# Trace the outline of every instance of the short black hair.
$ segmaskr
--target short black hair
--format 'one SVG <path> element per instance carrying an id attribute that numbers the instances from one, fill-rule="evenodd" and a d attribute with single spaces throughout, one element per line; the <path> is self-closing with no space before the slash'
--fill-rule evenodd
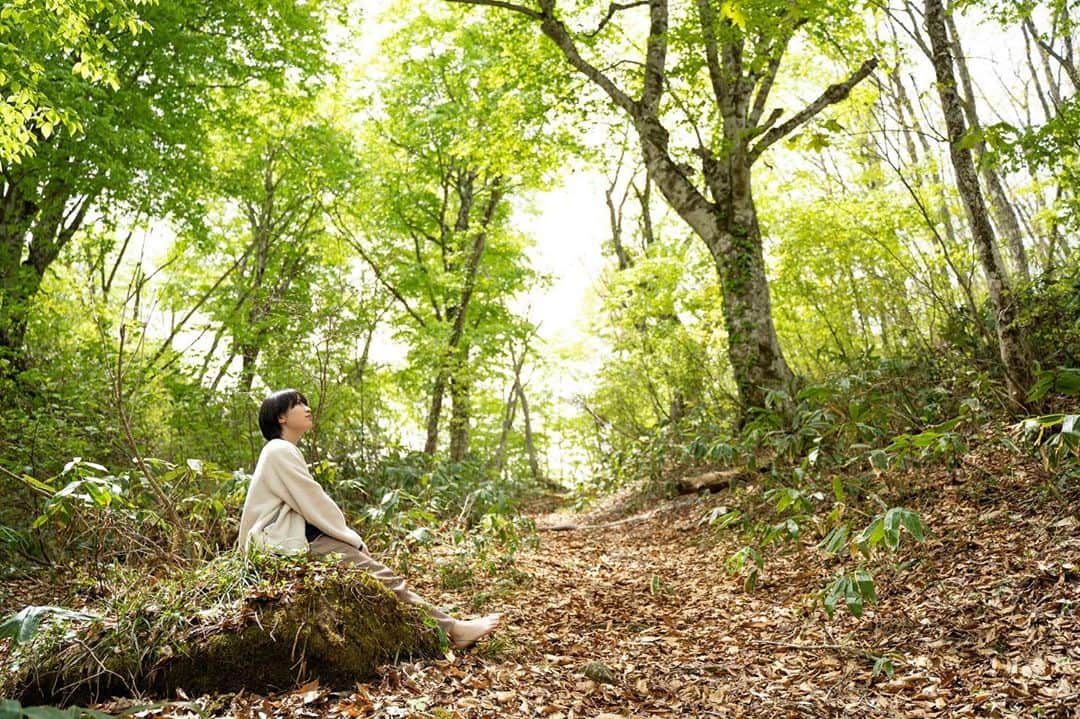
<path id="1" fill-rule="evenodd" d="M 306 397 L 298 391 L 293 389 L 285 389 L 274 392 L 264 399 L 259 410 L 258 419 L 261 432 L 266 440 L 280 438 L 282 434 L 280 425 L 278 420 L 281 415 L 285 414 L 294 407 L 301 404 L 308 405 Z"/>

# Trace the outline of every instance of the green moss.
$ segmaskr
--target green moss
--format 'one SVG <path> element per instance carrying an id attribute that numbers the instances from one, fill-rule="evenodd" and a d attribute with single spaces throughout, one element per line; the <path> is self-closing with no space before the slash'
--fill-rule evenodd
<path id="1" fill-rule="evenodd" d="M 312 560 L 232 556 L 215 561 L 195 571 L 127 586 L 134 593 L 123 599 L 114 596 L 102 614 L 111 619 L 67 631 L 52 631 L 19 650 L 6 663 L 13 676 L 5 694 L 36 702 L 58 703 L 87 702 L 135 690 L 170 696 L 179 688 L 190 694 L 246 690 L 259 693 L 281 690 L 316 677 L 327 685 L 347 685 L 371 676 L 379 665 L 407 656 L 436 654 L 442 649 L 439 632 L 421 609 L 403 604 L 377 580 L 357 568 Z"/>

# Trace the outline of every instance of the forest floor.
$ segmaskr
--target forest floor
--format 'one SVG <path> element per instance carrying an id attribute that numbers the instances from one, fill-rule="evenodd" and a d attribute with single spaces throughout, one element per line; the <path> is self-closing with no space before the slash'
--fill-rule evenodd
<path id="1" fill-rule="evenodd" d="M 1080 529 L 1077 487 L 1052 490 L 1040 465 L 997 448 L 971 451 L 953 468 L 915 469 L 890 479 L 931 528 L 925 545 L 909 542 L 876 572 L 878 601 L 857 620 L 841 608 L 830 621 L 816 596 L 839 566 L 813 549 L 811 540 L 767 555 L 762 579 L 751 593 L 743 590 L 742 578 L 725 573 L 725 559 L 741 545 L 736 530 L 715 531 L 700 520 L 712 508 L 731 500 L 725 492 L 642 503 L 641 497 L 616 497 L 586 515 L 538 515 L 539 545 L 518 552 L 512 570 L 447 591 L 431 565 L 412 579 L 415 590 L 440 604 L 475 608 L 478 594 L 486 598 L 481 611 L 504 611 L 504 623 L 494 638 L 469 651 L 384 667 L 374 681 L 333 691 L 314 682 L 295 691 L 266 698 L 243 694 L 197 700 L 209 714 L 249 719 L 278 717 L 353 717 L 611 719 L 618 717 L 1080 717 Z M 136 714 L 140 717 L 194 715 L 179 706 Z M 895 673 L 873 672 L 876 660 L 888 657 Z M 101 708 L 117 711 L 130 704 L 121 701 Z"/>

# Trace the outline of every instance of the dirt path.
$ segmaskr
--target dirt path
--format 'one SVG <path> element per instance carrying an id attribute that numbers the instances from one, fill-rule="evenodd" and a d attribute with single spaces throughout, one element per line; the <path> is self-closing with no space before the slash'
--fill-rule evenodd
<path id="1" fill-rule="evenodd" d="M 379 684 L 358 687 L 357 692 L 302 705 L 299 692 L 274 707 L 281 712 L 315 710 L 324 715 L 396 717 L 548 717 L 552 719 L 635 717 L 767 717 L 1080 716 L 1080 624 L 1078 620 L 1080 539 L 1075 515 L 1047 515 L 1033 471 L 1022 467 L 996 487 L 972 494 L 963 471 L 941 479 L 942 490 L 927 494 L 920 508 L 935 534 L 926 545 L 900 558 L 923 558 L 909 568 L 878 573 L 879 604 L 857 620 L 843 613 L 828 621 L 813 597 L 832 571 L 807 547 L 769 558 L 763 580 L 752 594 L 743 592 L 740 580 L 724 574 L 724 560 L 739 545 L 734 532 L 714 533 L 698 521 L 717 499 L 685 498 L 656 508 L 640 520 L 592 529 L 541 532 L 541 545 L 518 556 L 519 582 L 483 607 L 507 611 L 507 623 L 493 642 L 444 661 L 410 663 L 386 670 Z M 476 595 L 482 586 L 446 593 L 421 578 L 413 583 L 434 599 L 450 604 Z M 891 656 L 896 675 L 872 674 L 876 657 Z M 565 517 L 546 517 L 540 525 L 564 522 Z"/>

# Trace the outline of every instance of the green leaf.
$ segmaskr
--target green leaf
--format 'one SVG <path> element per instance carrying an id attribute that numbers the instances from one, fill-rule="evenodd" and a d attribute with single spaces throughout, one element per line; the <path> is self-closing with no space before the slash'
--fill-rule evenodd
<path id="1" fill-rule="evenodd" d="M 0 699 L 0 719 L 22 719 L 22 708 L 19 701 L 11 699 Z"/>
<path id="2" fill-rule="evenodd" d="M 975 128 L 966 133 L 957 144 L 957 149 L 964 150 L 969 150 L 975 147 L 985 140 L 985 132 L 980 128 Z"/>
<path id="3" fill-rule="evenodd" d="M 726 0 L 721 5 L 720 12 L 722 17 L 727 18 L 734 25 L 745 32 L 746 29 L 746 20 L 745 16 L 737 4 L 731 0 Z"/>
<path id="4" fill-rule="evenodd" d="M 844 488 L 843 481 L 839 476 L 834 476 L 831 483 L 835 501 L 841 503 L 845 501 L 846 495 Z"/>
<path id="5" fill-rule="evenodd" d="M 1080 395 L 1080 369 L 1070 368 L 1062 368 L 1040 372 L 1027 395 L 1027 400 L 1033 402 L 1040 401 L 1052 391 L 1059 394 L 1075 397 Z"/>
<path id="6" fill-rule="evenodd" d="M 851 614 L 857 618 L 861 618 L 863 609 L 863 597 L 857 586 L 849 578 L 845 585 L 845 604 Z"/>
<path id="7" fill-rule="evenodd" d="M 835 555 L 843 551 L 847 544 L 849 533 L 849 526 L 845 523 L 834 527 L 817 546 L 824 551 L 831 555 Z"/>
<path id="8" fill-rule="evenodd" d="M 854 541 L 861 547 L 865 547 L 871 549 L 877 546 L 883 538 L 885 533 L 883 518 L 880 516 L 875 519 L 857 535 Z"/>
<path id="9" fill-rule="evenodd" d="M 54 487 L 46 482 L 38 480 L 30 475 L 23 474 L 19 477 L 21 481 L 30 487 L 51 495 L 55 491 Z"/>
<path id="10" fill-rule="evenodd" d="M 50 616 L 63 620 L 89 620 L 96 619 L 96 616 L 59 607 L 51 606 L 29 606 L 9 617 L 0 625 L 0 638 L 11 638 L 17 643 L 23 643 L 29 641 L 35 636 L 42 621 Z"/>
<path id="11" fill-rule="evenodd" d="M 829 618 L 833 618 L 838 602 L 846 593 L 847 585 L 849 581 L 847 577 L 842 574 L 837 574 L 825 589 L 822 596 L 823 606 Z"/>
<path id="12" fill-rule="evenodd" d="M 919 542 L 925 541 L 926 531 L 926 525 L 918 514 L 909 510 L 903 510 L 901 517 L 901 521 L 903 525 L 913 537 Z"/>
<path id="13" fill-rule="evenodd" d="M 24 716 L 28 719 L 80 719 L 80 713 L 77 707 L 73 707 L 66 710 L 51 706 L 34 706 L 32 707 L 24 707 L 22 710 Z"/>
<path id="14" fill-rule="evenodd" d="M 883 673 L 889 678 L 893 678 L 895 671 L 894 665 L 891 659 L 885 655 L 876 659 L 873 666 L 872 672 L 872 676 L 878 676 Z"/>
<path id="15" fill-rule="evenodd" d="M 834 118 L 829 118 L 822 123 L 822 127 L 832 132 L 842 132 L 846 129 Z"/>
<path id="16" fill-rule="evenodd" d="M 879 449 L 870 451 L 869 456 L 869 460 L 872 468 L 876 470 L 883 471 L 888 469 L 888 455 L 886 451 Z"/>
<path id="17" fill-rule="evenodd" d="M 857 569 L 854 574 L 854 580 L 860 595 L 865 601 L 876 604 L 877 600 L 875 586 L 873 578 L 869 571 L 865 569 Z"/>

